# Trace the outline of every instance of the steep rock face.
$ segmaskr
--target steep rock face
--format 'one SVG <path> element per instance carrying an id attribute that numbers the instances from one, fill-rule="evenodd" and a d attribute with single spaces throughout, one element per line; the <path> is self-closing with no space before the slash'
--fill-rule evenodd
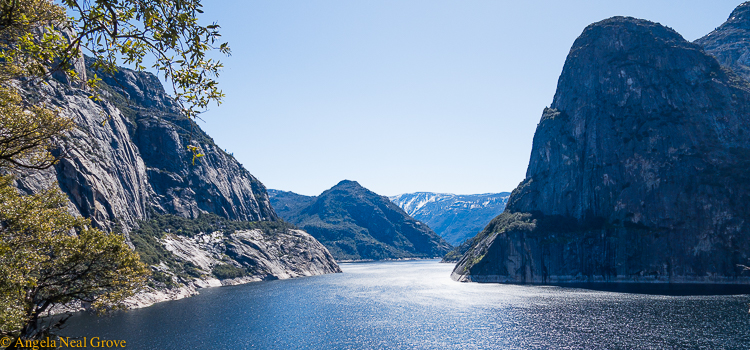
<path id="1" fill-rule="evenodd" d="M 573 45 L 564 66 L 551 108 L 545 109 L 536 131 L 526 178 L 512 193 L 505 212 L 491 222 L 472 242 L 470 250 L 459 260 L 452 278 L 465 281 L 522 282 L 609 281 L 642 282 L 709 282 L 748 283 L 737 264 L 747 264 L 750 253 L 750 179 L 746 171 L 750 165 L 750 132 L 746 131 L 750 116 L 750 94 L 746 81 L 720 66 L 716 60 L 672 30 L 651 22 L 631 18 L 615 17 L 588 26 Z"/>
<path id="2" fill-rule="evenodd" d="M 195 218 L 202 212 L 213 213 L 235 220 L 272 221 L 278 219 L 271 206 L 264 186 L 231 156 L 222 150 L 192 121 L 183 116 L 173 100 L 165 92 L 162 85 L 154 75 L 121 68 L 114 77 L 99 73 L 103 80 L 102 101 L 94 102 L 87 91 L 55 80 L 32 88 L 43 90 L 49 105 L 60 108 L 61 113 L 76 120 L 76 128 L 63 137 L 57 151 L 66 155 L 54 168 L 43 172 L 30 172 L 19 174 L 18 187 L 30 192 L 37 191 L 57 181 L 60 187 L 70 197 L 72 210 L 92 219 L 97 226 L 107 229 L 120 225 L 128 232 L 138 221 L 148 218 L 148 209 Z M 205 155 L 192 164 L 192 155 L 187 149 L 187 145 L 197 145 Z M 28 95 L 41 95 L 30 90 Z"/>
<path id="3" fill-rule="evenodd" d="M 119 223 L 126 227 L 133 227 L 139 219 L 145 218 L 153 194 L 145 166 L 137 146 L 130 140 L 127 122 L 118 108 L 106 100 L 94 102 L 85 91 L 55 81 L 31 88 L 41 90 L 43 95 L 53 97 L 46 101 L 49 105 L 59 108 L 61 114 L 74 120 L 77 126 L 61 138 L 59 148 L 54 152 L 66 154 L 57 165 L 44 171 L 29 171 L 18 174 L 17 181 L 18 187 L 28 192 L 35 192 L 53 185 L 56 180 L 61 188 L 69 197 L 71 211 L 90 218 L 95 225 L 109 230 Z M 29 95 L 36 96 L 36 92 L 29 91 Z M 105 123 L 106 116 L 110 116 Z"/>
<path id="4" fill-rule="evenodd" d="M 703 47 L 705 51 L 711 54 L 717 59 L 719 63 L 730 68 L 747 80 L 750 79 L 750 45 L 747 44 L 750 42 L 750 2 L 745 2 L 737 7 L 730 15 L 727 21 L 710 33 L 703 37 L 696 40 L 695 43 Z"/>
<path id="5" fill-rule="evenodd" d="M 128 122 L 130 136 L 139 151 L 147 170 L 150 184 L 154 192 L 154 204 L 164 212 L 176 214 L 186 217 L 195 217 L 201 212 L 213 213 L 235 220 L 262 221 L 277 219 L 276 215 L 271 206 L 264 186 L 230 155 L 217 146 L 209 136 L 203 132 L 197 124 L 185 117 L 155 76 L 149 73 L 121 69 L 114 76 L 104 75 L 103 80 L 109 89 L 111 99 L 123 111 Z M 192 166 L 192 153 L 187 150 L 188 145 L 198 146 L 206 156 L 199 158 Z"/>
<path id="6" fill-rule="evenodd" d="M 325 245 L 337 260 L 424 258 L 441 257 L 452 247 L 426 225 L 413 219 L 386 197 L 380 196 L 366 189 L 354 181 L 345 180 L 315 198 L 308 206 L 284 204 L 292 197 L 310 203 L 311 197 L 296 195 L 291 197 L 288 193 L 278 200 L 279 196 L 272 197 L 275 206 L 287 205 L 287 208 L 296 208 L 295 212 L 287 209 L 283 218 L 305 230 Z"/>
<path id="7" fill-rule="evenodd" d="M 476 235 L 493 218 L 504 211 L 510 192 L 466 195 L 460 195 L 441 193 L 418 192 L 389 197 L 391 201 L 400 207 L 410 216 L 426 224 L 449 243 L 455 246 Z"/>

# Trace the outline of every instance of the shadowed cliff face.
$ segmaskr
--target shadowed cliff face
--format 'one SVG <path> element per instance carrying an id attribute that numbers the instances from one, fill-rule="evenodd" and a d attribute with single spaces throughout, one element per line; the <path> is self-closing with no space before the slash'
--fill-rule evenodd
<path id="1" fill-rule="evenodd" d="M 656 23 L 617 16 L 588 26 L 574 43 L 566 61 L 551 108 L 545 109 L 536 131 L 526 178 L 512 193 L 506 211 L 487 226 L 472 242 L 472 247 L 456 266 L 453 277 L 459 280 L 533 282 L 596 281 L 715 282 L 748 282 L 736 264 L 746 264 L 750 255 L 750 177 L 746 172 L 750 164 L 750 95 L 747 82 L 709 56 L 698 45 L 687 42 L 679 34 Z"/>
<path id="2" fill-rule="evenodd" d="M 746 132 L 749 95 L 742 85 L 735 84 L 719 64 L 696 45 L 687 42 L 672 30 L 647 21 L 624 18 L 613 18 L 588 27 L 576 41 L 566 61 L 551 108 L 545 111 L 536 131 L 526 180 L 509 202 L 509 210 L 565 215 L 580 219 L 587 217 L 627 220 L 650 226 L 674 226 L 689 213 L 693 216 L 703 213 L 692 202 L 701 196 L 686 191 L 707 191 L 711 184 L 702 184 L 700 180 L 734 180 L 713 174 L 711 168 L 736 168 L 737 155 L 732 150 L 749 146 L 750 133 Z M 643 208 L 642 200 L 650 204 Z"/>

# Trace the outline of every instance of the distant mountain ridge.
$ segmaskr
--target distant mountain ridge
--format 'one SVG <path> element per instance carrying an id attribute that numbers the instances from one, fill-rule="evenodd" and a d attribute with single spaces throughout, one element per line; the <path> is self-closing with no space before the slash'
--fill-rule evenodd
<path id="1" fill-rule="evenodd" d="M 451 245 L 444 240 L 426 225 L 414 219 L 387 198 L 368 190 L 355 181 L 345 180 L 316 197 L 305 196 L 289 192 L 274 190 L 268 190 L 271 203 L 281 217 L 308 232 L 325 245 L 336 260 L 374 260 L 412 258 L 428 258 L 441 257 L 451 249 Z"/>
<path id="2" fill-rule="evenodd" d="M 390 200 L 400 207 L 408 214 L 414 218 L 426 224 L 449 243 L 455 246 L 474 236 L 480 231 L 495 217 L 503 212 L 510 196 L 510 192 L 461 195 L 447 193 L 415 192 L 388 197 Z"/>
<path id="3" fill-rule="evenodd" d="M 318 196 L 307 196 L 288 191 L 275 190 L 273 189 L 268 189 L 267 192 L 271 200 L 271 204 L 276 213 L 281 217 L 291 222 L 288 218 L 295 217 L 304 209 L 315 202 Z"/>

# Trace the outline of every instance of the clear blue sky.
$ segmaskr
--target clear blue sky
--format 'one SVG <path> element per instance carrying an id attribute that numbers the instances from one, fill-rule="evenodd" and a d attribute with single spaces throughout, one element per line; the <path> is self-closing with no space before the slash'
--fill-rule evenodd
<path id="1" fill-rule="evenodd" d="M 724 22 L 739 1 L 506 1 L 376 0 L 222 1 L 206 1 L 203 19 L 220 23 L 224 40 L 229 42 L 234 54 L 222 60 L 226 65 L 219 82 L 227 97 L 219 108 L 213 105 L 200 123 L 222 148 L 230 152 L 267 187 L 315 196 L 343 179 L 355 180 L 377 193 L 387 195 L 421 191 L 467 194 L 512 191 L 525 176 L 534 130 L 544 107 L 551 103 L 558 78 L 571 44 L 588 24 L 619 14 L 656 21 L 673 28 L 689 40 L 699 38 Z"/>

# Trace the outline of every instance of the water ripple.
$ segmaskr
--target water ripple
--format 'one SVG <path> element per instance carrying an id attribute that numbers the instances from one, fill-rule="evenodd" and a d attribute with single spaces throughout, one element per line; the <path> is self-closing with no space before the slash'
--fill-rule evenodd
<path id="1" fill-rule="evenodd" d="M 345 273 L 291 280 L 254 283 L 240 286 L 206 289 L 197 297 L 154 305 L 149 308 L 119 313 L 105 319 L 82 314 L 72 318 L 67 333 L 113 339 L 126 339 L 130 349 L 518 349 L 750 349 L 750 316 L 747 312 L 748 295 L 665 295 L 637 294 L 564 287 L 458 283 L 448 277 L 453 266 L 432 261 L 405 261 L 341 264 Z"/>

